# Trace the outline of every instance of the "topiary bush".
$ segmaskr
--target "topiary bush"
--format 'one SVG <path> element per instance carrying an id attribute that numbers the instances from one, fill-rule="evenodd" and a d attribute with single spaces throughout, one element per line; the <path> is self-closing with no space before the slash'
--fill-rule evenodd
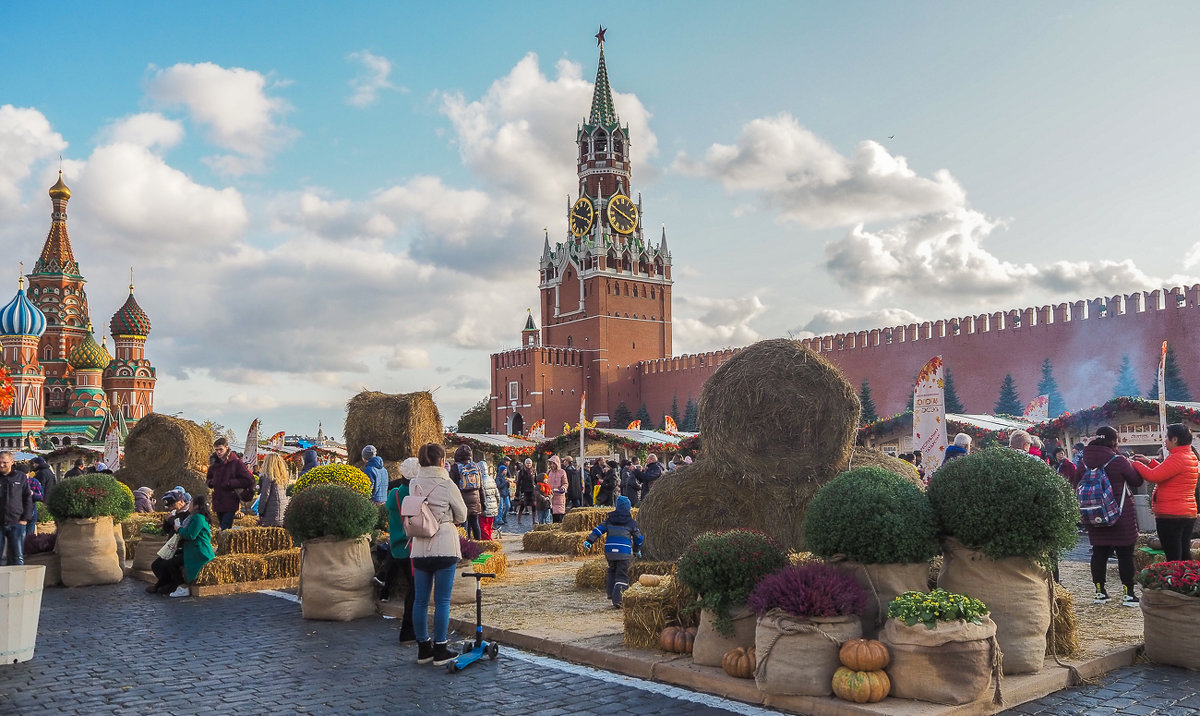
<path id="1" fill-rule="evenodd" d="M 692 609 L 704 608 L 713 612 L 715 629 L 727 634 L 732 628 L 730 607 L 743 605 L 759 580 L 787 565 L 787 553 L 766 533 L 744 529 L 734 530 L 707 532 L 698 535 L 680 559 L 676 576 L 690 589 L 701 596 Z"/>
<path id="2" fill-rule="evenodd" d="M 830 617 L 854 615 L 861 615 L 865 608 L 868 596 L 866 590 L 860 586 L 853 575 L 843 570 L 825 564 L 808 564 L 786 567 L 761 579 L 748 597 L 747 606 L 761 616 L 776 608 L 796 617 Z"/>
<path id="3" fill-rule="evenodd" d="M 44 503 L 56 520 L 69 519 L 83 519 L 107 516 L 112 516 L 115 522 L 124 521 L 134 511 L 134 504 L 131 492 L 111 475 L 97 473 L 83 475 L 69 479 L 59 481 L 51 491 Z"/>
<path id="4" fill-rule="evenodd" d="M 322 484 L 312 486 L 298 493 L 289 501 L 284 518 L 284 526 L 297 544 L 313 538 L 328 537 L 347 539 L 362 537 L 372 531 L 378 518 L 378 508 L 365 496 L 341 484 Z"/>
<path id="5" fill-rule="evenodd" d="M 840 554 L 852 561 L 870 564 L 907 564 L 927 562 L 938 553 L 937 522 L 926 494 L 912 482 L 887 470 L 876 467 L 862 467 L 843 473 L 819 490 L 809 505 L 803 527 L 803 537 L 808 550 L 826 559 Z"/>
<path id="6" fill-rule="evenodd" d="M 292 496 L 299 495 L 305 490 L 316 485 L 337 484 L 345 486 L 366 497 L 370 497 L 372 493 L 371 481 L 366 474 L 359 469 L 345 464 L 334 463 L 313 468 L 300 477 L 292 487 Z"/>
<path id="7" fill-rule="evenodd" d="M 1012 557 L 1026 557 L 1048 567 L 1056 554 L 1076 545 L 1079 505 L 1072 488 L 1043 461 L 1009 448 L 990 448 L 950 461 L 937 470 L 930 481 L 927 493 L 941 532 L 996 560 Z"/>

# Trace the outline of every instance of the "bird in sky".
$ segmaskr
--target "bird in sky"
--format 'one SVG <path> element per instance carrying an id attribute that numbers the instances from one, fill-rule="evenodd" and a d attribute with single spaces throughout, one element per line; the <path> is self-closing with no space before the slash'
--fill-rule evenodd
<path id="1" fill-rule="evenodd" d="M 895 135 L 889 135 L 888 137 L 889 139 L 893 139 Z"/>

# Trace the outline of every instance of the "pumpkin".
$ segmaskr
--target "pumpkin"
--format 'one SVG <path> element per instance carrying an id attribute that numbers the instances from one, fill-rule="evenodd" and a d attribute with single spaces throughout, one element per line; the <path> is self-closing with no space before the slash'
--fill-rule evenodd
<path id="1" fill-rule="evenodd" d="M 854 639 L 846 642 L 840 647 L 839 658 L 841 663 L 853 671 L 876 671 L 884 669 L 890 663 L 890 656 L 886 646 L 881 641 L 865 639 Z"/>
<path id="2" fill-rule="evenodd" d="M 661 579 L 661 575 L 645 574 L 639 575 L 639 584 L 643 586 L 652 587 L 659 586 Z"/>
<path id="3" fill-rule="evenodd" d="M 838 668 L 833 677 L 832 686 L 835 695 L 839 698 L 856 703 L 872 703 L 880 701 L 889 694 L 891 686 L 890 681 L 886 673 L 880 670 L 870 671 L 856 671 L 843 666 Z"/>
<path id="4" fill-rule="evenodd" d="M 754 678 L 756 663 L 755 648 L 748 648 L 738 646 L 728 651 L 722 657 L 722 668 L 727 674 L 736 678 L 741 678 L 745 679 Z"/>
<path id="5" fill-rule="evenodd" d="M 668 626 L 660 633 L 660 647 L 665 651 L 677 653 L 691 653 L 693 646 L 697 629 L 695 627 L 685 628 L 674 626 Z"/>

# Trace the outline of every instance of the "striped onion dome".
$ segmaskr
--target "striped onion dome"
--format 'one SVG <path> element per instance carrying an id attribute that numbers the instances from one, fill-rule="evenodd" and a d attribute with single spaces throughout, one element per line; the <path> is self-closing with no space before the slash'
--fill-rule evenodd
<path id="1" fill-rule="evenodd" d="M 74 348 L 68 356 L 68 362 L 71 367 L 77 369 L 89 369 L 102 370 L 108 367 L 113 359 L 106 349 L 96 342 L 91 332 L 91 328 L 89 324 L 89 331 L 83 342 Z"/>
<path id="2" fill-rule="evenodd" d="M 134 298 L 133 291 L 131 285 L 129 297 L 126 302 L 113 316 L 110 322 L 111 335 L 115 336 L 147 336 L 151 328 L 150 319 Z"/>
<path id="3" fill-rule="evenodd" d="M 41 336 L 46 328 L 46 319 L 44 314 L 30 302 L 24 291 L 19 289 L 15 297 L 0 312 L 0 335 L 16 335 Z"/>

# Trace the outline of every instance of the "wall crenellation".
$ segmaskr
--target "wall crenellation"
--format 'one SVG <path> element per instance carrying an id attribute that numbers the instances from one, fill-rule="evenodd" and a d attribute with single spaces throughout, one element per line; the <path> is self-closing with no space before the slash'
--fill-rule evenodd
<path id="1" fill-rule="evenodd" d="M 800 340 L 804 345 L 818 352 L 825 352 L 880 347 L 894 344 L 946 339 L 960 336 L 1039 328 L 1078 321 L 1110 319 L 1114 317 L 1200 307 L 1200 283 L 1189 287 L 1180 287 L 1084 300 L 1050 306 L 1015 308 L 1003 311 L 851 332 L 822 335 Z"/>
<path id="2" fill-rule="evenodd" d="M 636 363 L 640 375 L 711 368 L 719 365 L 741 350 L 740 348 L 730 348 L 717 351 L 712 351 L 696 354 L 687 354 L 669 358 L 646 360 Z"/>

